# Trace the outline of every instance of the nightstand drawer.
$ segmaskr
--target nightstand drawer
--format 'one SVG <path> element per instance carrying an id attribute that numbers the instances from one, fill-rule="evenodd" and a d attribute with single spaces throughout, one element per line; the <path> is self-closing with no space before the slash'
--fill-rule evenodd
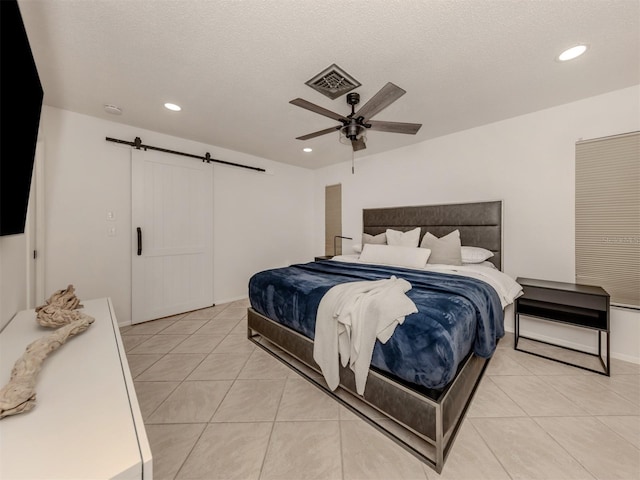
<path id="1" fill-rule="evenodd" d="M 584 308 L 577 306 L 566 304 L 551 303 L 533 299 L 520 297 L 516 301 L 516 313 L 520 315 L 527 315 L 569 324 L 604 330 L 608 330 L 608 316 L 606 310 Z"/>
<path id="2" fill-rule="evenodd" d="M 523 295 L 526 299 L 535 300 L 562 305 L 582 307 L 584 309 L 590 309 L 602 311 L 607 311 L 608 307 L 608 297 L 585 294 L 569 291 L 551 289 L 524 285 L 523 288 Z"/>

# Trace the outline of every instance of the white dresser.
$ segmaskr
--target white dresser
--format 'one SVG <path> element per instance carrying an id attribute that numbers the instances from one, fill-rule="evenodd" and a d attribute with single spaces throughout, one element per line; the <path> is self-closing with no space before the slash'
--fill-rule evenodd
<path id="1" fill-rule="evenodd" d="M 0 419 L 0 480 L 45 480 L 152 479 L 152 456 L 135 392 L 112 303 L 109 298 L 90 300 L 82 300 L 83 312 L 95 318 L 95 322 L 84 332 L 73 337 L 46 358 L 38 375 L 36 385 L 36 405 L 31 411 Z M 35 310 L 20 311 L 0 334 L 0 383 L 3 387 L 9 380 L 14 363 L 24 352 L 29 343 L 53 331 L 38 325 L 35 320 Z"/>

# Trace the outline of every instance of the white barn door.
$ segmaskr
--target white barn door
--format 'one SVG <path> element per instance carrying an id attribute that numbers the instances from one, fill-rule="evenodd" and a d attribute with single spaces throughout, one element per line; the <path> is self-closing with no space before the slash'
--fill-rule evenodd
<path id="1" fill-rule="evenodd" d="M 197 160 L 161 152 L 131 149 L 132 183 L 132 324 L 185 312 L 213 305 L 213 169 L 211 165 Z"/>

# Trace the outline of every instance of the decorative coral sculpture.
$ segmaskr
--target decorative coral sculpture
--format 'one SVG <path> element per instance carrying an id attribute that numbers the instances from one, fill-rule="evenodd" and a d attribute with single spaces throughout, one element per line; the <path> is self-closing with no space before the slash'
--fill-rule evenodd
<path id="1" fill-rule="evenodd" d="M 35 389 L 36 380 L 42 364 L 49 354 L 60 347 L 71 337 L 85 331 L 94 321 L 93 317 L 78 312 L 79 318 L 47 335 L 29 344 L 24 353 L 15 363 L 11 373 L 10 381 L 0 390 L 0 418 L 29 411 L 35 407 L 36 394 Z"/>
<path id="2" fill-rule="evenodd" d="M 49 354 L 60 347 L 71 337 L 85 331 L 96 319 L 77 310 L 83 307 L 76 296 L 74 286 L 70 285 L 65 289 L 56 291 L 44 304 L 36 308 L 36 320 L 41 326 L 57 328 L 54 332 L 30 343 L 21 357 L 16 361 L 12 370 L 10 380 L 0 391 L 0 418 L 29 411 L 35 407 L 36 392 L 35 391 L 36 379 L 42 364 Z"/>
<path id="3" fill-rule="evenodd" d="M 43 305 L 36 307 L 36 320 L 41 326 L 54 328 L 69 324 L 70 322 L 80 318 L 80 314 L 76 310 L 83 307 L 75 294 L 75 289 L 73 285 L 69 285 L 66 289 L 56 291 Z"/>

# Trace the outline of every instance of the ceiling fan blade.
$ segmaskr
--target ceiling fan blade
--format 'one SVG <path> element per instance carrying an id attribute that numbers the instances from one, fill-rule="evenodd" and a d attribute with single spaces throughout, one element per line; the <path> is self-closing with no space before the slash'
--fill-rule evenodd
<path id="1" fill-rule="evenodd" d="M 297 98 L 289 102 L 292 104 L 330 118 L 341 121 L 349 121 L 346 117 L 319 106 L 300 98 Z"/>
<path id="2" fill-rule="evenodd" d="M 416 134 L 419 130 L 423 124 L 407 123 L 399 122 L 377 121 L 372 120 L 368 122 L 371 125 L 370 130 L 380 131 L 394 133 L 412 134 Z"/>
<path id="3" fill-rule="evenodd" d="M 354 140 L 352 140 L 352 145 L 354 153 L 356 151 L 366 149 L 366 145 L 363 139 L 361 137 L 360 139 Z"/>
<path id="4" fill-rule="evenodd" d="M 322 130 L 312 133 L 298 137 L 296 137 L 296 139 L 301 140 L 306 140 L 337 131 L 340 127 L 336 126 L 337 127 L 333 127 Z"/>
<path id="5" fill-rule="evenodd" d="M 362 116 L 365 122 L 388 106 L 407 92 L 393 83 L 389 82 L 364 105 L 354 115 L 355 118 Z"/>

